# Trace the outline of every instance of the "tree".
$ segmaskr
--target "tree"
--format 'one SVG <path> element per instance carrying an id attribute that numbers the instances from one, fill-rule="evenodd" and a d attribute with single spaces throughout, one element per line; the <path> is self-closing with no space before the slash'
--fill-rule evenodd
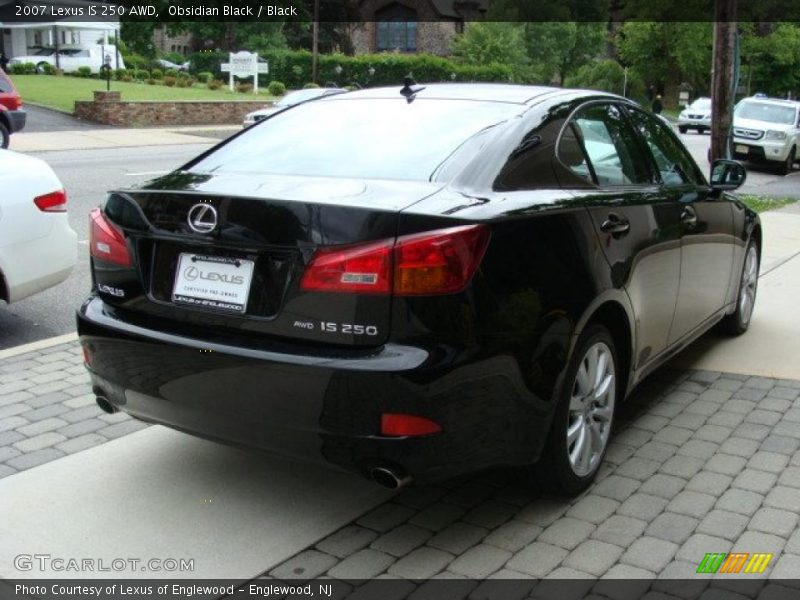
<path id="1" fill-rule="evenodd" d="M 157 23 L 150 21 L 132 21 L 122 20 L 120 28 L 120 39 L 125 42 L 128 51 L 143 55 L 147 55 L 151 51 L 153 39 L 153 32 Z"/>
<path id="2" fill-rule="evenodd" d="M 531 22 L 525 24 L 525 44 L 532 66 L 549 82 L 555 79 L 562 86 L 566 77 L 574 73 L 582 66 L 590 62 L 601 54 L 605 47 L 607 28 L 606 22 L 595 22 L 557 21 L 553 22 Z"/>
<path id="3" fill-rule="evenodd" d="M 741 42 L 741 53 L 743 68 L 743 77 L 747 77 L 753 91 L 762 92 L 772 95 L 783 95 L 787 92 L 797 92 L 800 88 L 800 25 L 793 23 L 779 23 L 765 31 L 759 31 L 759 28 L 751 26 L 743 27 Z"/>
<path id="4" fill-rule="evenodd" d="M 453 54 L 460 61 L 471 64 L 488 64 L 495 63 L 506 64 L 514 68 L 525 65 L 529 62 L 523 37 L 523 26 L 515 23 L 503 22 L 478 22 L 469 25 L 464 32 L 455 39 L 452 46 Z"/>

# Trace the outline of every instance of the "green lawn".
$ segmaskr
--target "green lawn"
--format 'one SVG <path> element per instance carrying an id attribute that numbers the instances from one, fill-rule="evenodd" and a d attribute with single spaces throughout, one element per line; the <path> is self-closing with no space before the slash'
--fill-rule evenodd
<path id="1" fill-rule="evenodd" d="M 72 112 L 75 100 L 92 100 L 94 90 L 106 90 L 106 81 L 96 79 L 86 79 L 68 76 L 28 75 L 14 75 L 13 80 L 24 101 Z M 111 81 L 111 91 L 121 91 L 123 100 L 148 100 L 163 101 L 186 100 L 238 100 L 243 101 L 257 99 L 267 101 L 273 99 L 265 90 L 260 89 L 258 96 L 252 93 L 231 93 L 226 86 L 218 90 L 211 90 L 199 83 L 190 88 L 169 87 L 161 85 L 151 85 L 144 83 L 131 83 Z"/>
<path id="2" fill-rule="evenodd" d="M 769 198 L 751 195 L 740 195 L 739 199 L 754 211 L 759 212 L 763 212 L 776 209 L 796 202 L 796 200 L 791 198 Z"/>

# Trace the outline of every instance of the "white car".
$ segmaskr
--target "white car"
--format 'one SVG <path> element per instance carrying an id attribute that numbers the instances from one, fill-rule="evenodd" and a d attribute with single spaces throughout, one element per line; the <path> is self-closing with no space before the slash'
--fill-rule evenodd
<path id="1" fill-rule="evenodd" d="M 112 45 L 105 45 L 97 44 L 89 47 L 60 47 L 57 53 L 55 48 L 49 47 L 42 48 L 32 55 L 14 57 L 9 61 L 9 65 L 29 63 L 35 64 L 38 72 L 43 72 L 45 63 L 69 73 L 78 71 L 79 67 L 89 67 L 93 74 L 99 73 L 104 64 L 108 63 L 112 69 L 118 68 L 122 69 L 126 67 L 120 54 L 115 60 L 116 47 Z"/>
<path id="2" fill-rule="evenodd" d="M 677 126 L 680 133 L 685 133 L 690 129 L 694 129 L 699 133 L 711 129 L 712 109 L 712 102 L 711 98 L 705 97 L 699 97 L 685 108 L 678 116 Z"/>
<path id="3" fill-rule="evenodd" d="M 327 96 L 346 92 L 346 90 L 339 88 L 309 88 L 288 93 L 282 98 L 269 107 L 246 114 L 243 124 L 244 127 L 248 127 L 280 111 L 304 102 Z"/>
<path id="4" fill-rule="evenodd" d="M 742 99 L 735 108 L 733 120 L 733 146 L 735 158 L 746 161 L 777 164 L 784 175 L 790 173 L 800 153 L 800 102 L 760 97 Z"/>
<path id="5" fill-rule="evenodd" d="M 48 165 L 42 160 L 7 150 L 0 150 L 0 259 L 0 297 L 8 303 L 12 303 L 60 283 L 68 277 L 77 261 L 77 236 L 69 225 L 67 214 L 67 196 L 59 179 Z"/>

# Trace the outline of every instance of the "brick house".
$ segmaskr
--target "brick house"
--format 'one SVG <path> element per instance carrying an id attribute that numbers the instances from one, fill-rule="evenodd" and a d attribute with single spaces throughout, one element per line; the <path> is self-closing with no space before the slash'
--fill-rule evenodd
<path id="1" fill-rule="evenodd" d="M 351 37 L 354 49 L 357 54 L 390 51 L 408 53 L 428 53 L 438 55 L 449 55 L 452 40 L 456 34 L 462 32 L 466 22 L 478 20 L 486 11 L 490 0 L 361 0 L 359 6 L 363 22 L 352 30 Z"/>

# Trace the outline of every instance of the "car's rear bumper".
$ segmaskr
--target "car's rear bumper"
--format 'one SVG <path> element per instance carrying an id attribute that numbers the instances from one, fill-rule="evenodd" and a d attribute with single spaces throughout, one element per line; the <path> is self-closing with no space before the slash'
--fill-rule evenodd
<path id="1" fill-rule="evenodd" d="M 5 112 L 8 118 L 10 126 L 10 132 L 13 133 L 20 131 L 25 127 L 27 116 L 26 110 L 21 109 L 16 110 L 10 110 Z"/>
<path id="2" fill-rule="evenodd" d="M 389 344 L 361 355 L 340 351 L 338 355 L 295 354 L 211 343 L 138 327 L 94 296 L 78 312 L 78 332 L 92 359 L 89 369 L 93 383 L 116 407 L 142 420 L 159 423 L 211 439 L 260 448 L 275 453 L 330 463 L 365 475 L 374 467 L 391 466 L 412 476 L 418 481 L 428 481 L 499 464 L 524 464 L 537 459 L 549 427 L 552 402 L 538 399 L 526 386 L 517 361 L 506 353 L 472 360 L 458 350 L 430 352 L 422 348 Z M 390 438 L 379 435 L 382 413 L 404 413 L 429 418 L 440 424 L 443 432 L 423 437 Z"/>
<path id="3" fill-rule="evenodd" d="M 679 118 L 677 122 L 678 127 L 692 128 L 697 129 L 710 129 L 711 125 L 711 120 L 696 119 L 684 118 Z"/>

